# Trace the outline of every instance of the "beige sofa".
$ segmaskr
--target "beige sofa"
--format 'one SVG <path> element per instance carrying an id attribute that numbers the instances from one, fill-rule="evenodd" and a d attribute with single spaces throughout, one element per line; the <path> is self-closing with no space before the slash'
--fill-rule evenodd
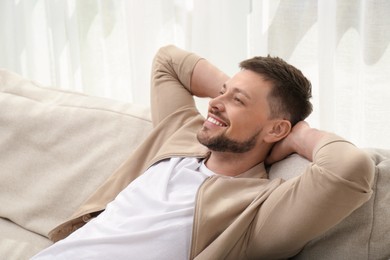
<path id="1" fill-rule="evenodd" d="M 50 230 L 68 218 L 75 209 L 123 162 L 149 132 L 152 128 L 148 108 L 137 107 L 131 104 L 50 88 L 43 87 L 6 70 L 0 70 L 0 200 L 0 259 L 26 259 L 53 243 L 47 237 Z M 390 150 L 372 149 L 368 151 L 377 165 L 374 192 L 371 200 L 325 234 L 309 243 L 295 259 L 390 259 Z M 309 163 L 296 154 L 270 167 L 270 178 L 293 178 Z"/>

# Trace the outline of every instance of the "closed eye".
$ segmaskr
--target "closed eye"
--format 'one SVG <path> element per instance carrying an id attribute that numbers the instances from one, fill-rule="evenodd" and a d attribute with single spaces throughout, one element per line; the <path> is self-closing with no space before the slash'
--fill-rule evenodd
<path id="1" fill-rule="evenodd" d="M 242 104 L 244 104 L 242 100 L 240 98 L 236 97 L 234 97 L 234 100 L 239 103 Z"/>
<path id="2" fill-rule="evenodd" d="M 219 92 L 220 96 L 221 95 L 225 94 L 226 90 L 226 86 L 225 83 Z"/>

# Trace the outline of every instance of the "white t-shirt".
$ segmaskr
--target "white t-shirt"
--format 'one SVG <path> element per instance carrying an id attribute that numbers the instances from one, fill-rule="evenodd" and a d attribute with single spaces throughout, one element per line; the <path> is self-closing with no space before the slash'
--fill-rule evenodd
<path id="1" fill-rule="evenodd" d="M 32 259 L 144 259 L 188 259 L 191 240 L 195 202 L 196 193 L 199 187 L 206 178 L 214 173 L 207 169 L 203 162 L 196 158 L 173 158 L 160 162 L 149 168 L 146 172 L 131 183 L 116 197 L 114 201 L 108 204 L 105 211 L 65 239 L 44 250 Z"/>

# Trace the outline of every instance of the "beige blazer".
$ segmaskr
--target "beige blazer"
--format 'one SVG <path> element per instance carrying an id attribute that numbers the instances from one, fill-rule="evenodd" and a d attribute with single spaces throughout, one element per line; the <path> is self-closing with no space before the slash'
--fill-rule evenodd
<path id="1" fill-rule="evenodd" d="M 274 259 L 286 258 L 299 252 L 307 242 L 335 225 L 370 198 L 374 172 L 374 164 L 362 151 L 338 136 L 333 135 L 322 140 L 314 152 L 313 162 L 300 176 L 287 181 L 280 179 L 269 181 L 263 163 L 236 177 L 212 176 L 205 180 L 197 193 L 190 259 Z M 200 57 L 172 46 L 167 46 L 159 50 L 153 62 L 152 75 L 151 106 L 154 129 L 146 140 L 74 214 L 69 220 L 52 230 L 49 235 L 53 242 L 62 239 L 97 215 L 131 182 L 157 161 L 175 156 L 206 158 L 209 151 L 197 141 L 196 134 L 205 119 L 197 111 L 190 87 L 190 82 L 193 69 Z"/>

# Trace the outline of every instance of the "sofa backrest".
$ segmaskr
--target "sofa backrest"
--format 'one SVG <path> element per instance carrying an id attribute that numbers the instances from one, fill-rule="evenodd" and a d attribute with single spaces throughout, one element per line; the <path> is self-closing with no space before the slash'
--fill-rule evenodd
<path id="1" fill-rule="evenodd" d="M 130 154 L 149 132 L 152 127 L 148 108 L 138 107 L 128 103 L 93 97 L 74 92 L 45 87 L 5 70 L 0 71 L 0 217 L 11 221 L 33 232 L 46 236 L 50 230 L 67 219 L 75 210 Z"/>

